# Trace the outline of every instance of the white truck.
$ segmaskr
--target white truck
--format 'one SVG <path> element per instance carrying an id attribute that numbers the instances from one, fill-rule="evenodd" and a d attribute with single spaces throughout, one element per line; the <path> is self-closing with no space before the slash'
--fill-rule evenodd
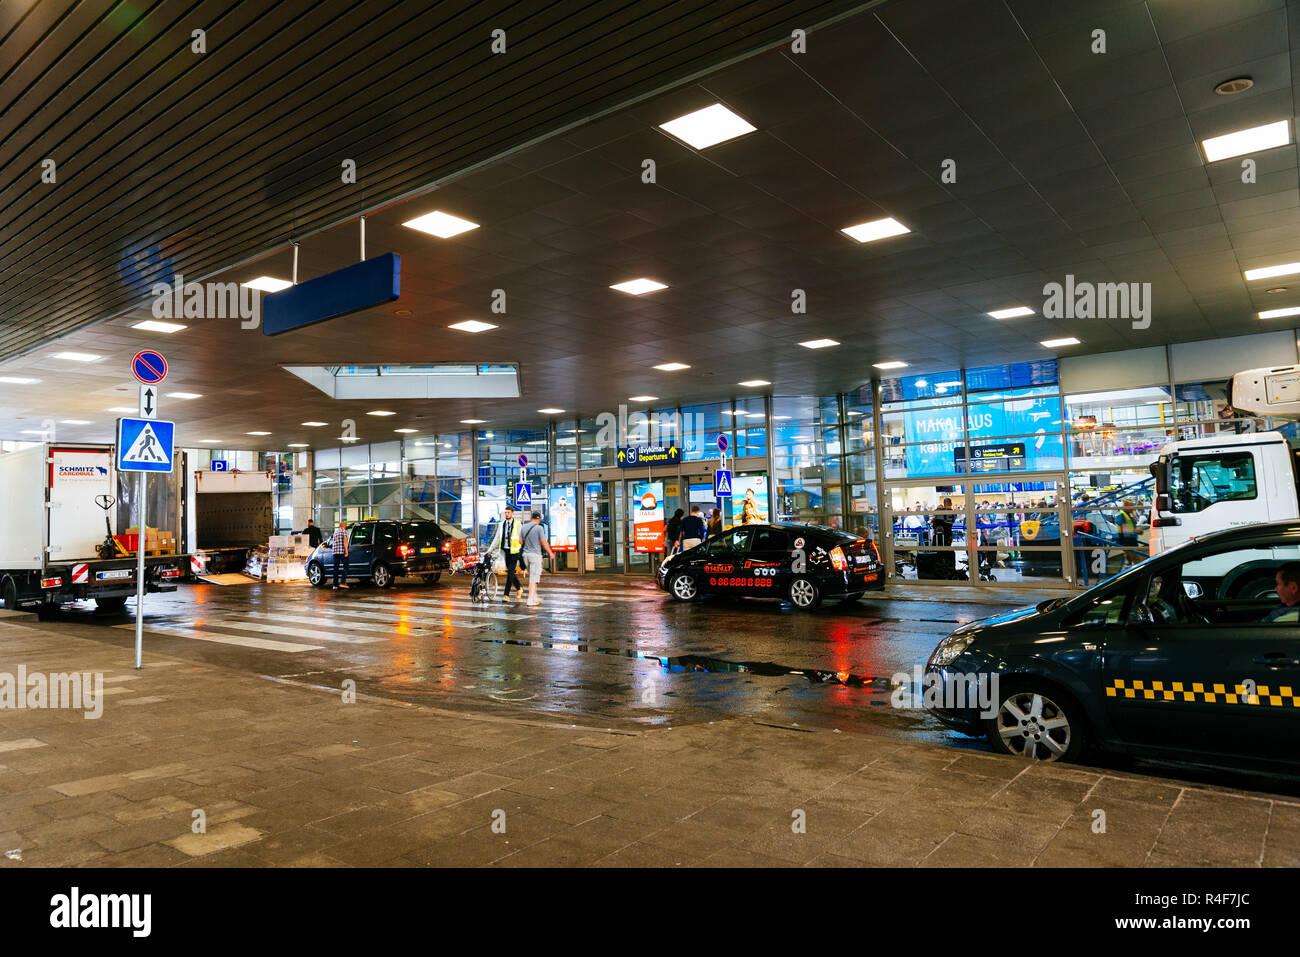
<path id="1" fill-rule="evenodd" d="M 114 538 L 133 525 L 139 491 L 136 474 L 116 472 L 111 445 L 41 443 L 23 450 L 0 455 L 0 596 L 6 609 L 34 608 L 39 611 L 76 600 L 94 599 L 100 608 L 119 611 L 135 592 L 136 557 Z M 146 533 L 146 592 L 174 592 L 188 560 L 182 538 L 154 542 L 156 554 L 151 554 Z M 168 531 L 182 529 L 181 517 L 183 472 L 149 476 L 149 527 Z"/>
<path id="2" fill-rule="evenodd" d="M 1152 556 L 1201 535 L 1237 526 L 1300 518 L 1300 487 L 1295 441 L 1276 431 L 1201 437 L 1165 444 L 1151 469 L 1155 482 L 1150 547 Z M 1248 370 L 1233 376 L 1228 404 L 1244 413 L 1300 422 L 1300 366 L 1282 366 Z M 1273 591 L 1275 568 L 1283 562 L 1300 558 L 1288 548 L 1237 569 L 1235 577 L 1215 583 L 1221 597 L 1265 597 Z"/>

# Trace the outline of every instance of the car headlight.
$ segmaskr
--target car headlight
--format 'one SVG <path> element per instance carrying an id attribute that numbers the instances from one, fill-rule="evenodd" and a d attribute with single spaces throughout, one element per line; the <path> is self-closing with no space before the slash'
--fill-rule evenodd
<path id="1" fill-rule="evenodd" d="M 953 633 L 942 641 L 931 655 L 928 665 L 932 667 L 945 667 L 950 664 L 963 653 L 972 644 L 976 637 L 974 633 L 960 634 Z"/>

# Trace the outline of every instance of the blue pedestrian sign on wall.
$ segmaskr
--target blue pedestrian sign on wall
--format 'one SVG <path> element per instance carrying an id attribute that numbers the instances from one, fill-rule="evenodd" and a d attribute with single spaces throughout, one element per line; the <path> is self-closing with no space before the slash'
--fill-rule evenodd
<path id="1" fill-rule="evenodd" d="M 118 419 L 116 451 L 116 469 L 123 472 L 153 472 L 170 473 L 173 467 L 174 423 L 169 421 L 128 418 Z"/>
<path id="2" fill-rule="evenodd" d="M 520 482 L 516 482 L 514 487 L 515 495 L 515 501 L 514 503 L 517 508 L 531 508 L 531 483 Z"/>
<path id="3" fill-rule="evenodd" d="M 729 470 L 717 469 L 714 474 L 715 480 L 715 498 L 732 497 L 732 472 Z"/>

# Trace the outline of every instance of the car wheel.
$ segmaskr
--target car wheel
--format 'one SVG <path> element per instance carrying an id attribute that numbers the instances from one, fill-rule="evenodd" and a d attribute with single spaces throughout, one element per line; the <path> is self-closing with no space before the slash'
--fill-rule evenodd
<path id="1" fill-rule="evenodd" d="M 125 608 L 127 596 L 115 596 L 113 597 L 101 597 L 95 599 L 96 607 L 98 611 L 106 613 L 121 613 Z"/>
<path id="2" fill-rule="evenodd" d="M 695 601 L 699 596 L 699 589 L 695 578 L 687 572 L 677 572 L 669 582 L 669 590 L 675 599 L 685 602 Z"/>
<path id="3" fill-rule="evenodd" d="M 789 586 L 789 600 L 796 609 L 803 611 L 814 609 L 819 606 L 822 600 L 821 591 L 812 579 L 805 577 L 796 577 Z"/>
<path id="4" fill-rule="evenodd" d="M 373 566 L 372 577 L 373 584 L 378 588 L 383 589 L 391 587 L 394 582 L 394 577 L 390 568 L 383 562 L 378 562 Z"/>
<path id="5" fill-rule="evenodd" d="M 442 573 L 423 574 L 423 579 L 426 584 L 436 584 L 440 579 Z"/>
<path id="6" fill-rule="evenodd" d="M 325 576 L 323 566 L 319 561 L 313 561 L 308 564 L 307 571 L 307 577 L 309 582 L 312 586 L 317 588 L 324 587 L 325 583 Z"/>
<path id="7" fill-rule="evenodd" d="M 4 608 L 10 610 L 16 610 L 18 600 L 16 583 L 10 578 L 6 578 L 3 584 L 3 600 Z"/>
<path id="8" fill-rule="evenodd" d="M 1073 698 L 1057 688 L 1043 684 L 1030 683 L 1011 686 L 1001 691 L 996 716 L 986 720 L 986 736 L 994 750 L 1031 760 L 1047 762 L 1076 760 L 1086 747 L 1086 726 L 1082 709 Z"/>

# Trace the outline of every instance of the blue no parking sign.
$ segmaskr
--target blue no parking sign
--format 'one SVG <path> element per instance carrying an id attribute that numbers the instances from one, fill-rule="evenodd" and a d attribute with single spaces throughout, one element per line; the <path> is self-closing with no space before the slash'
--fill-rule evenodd
<path id="1" fill-rule="evenodd" d="M 132 372 L 139 381 L 147 385 L 156 385 L 166 378 L 168 369 L 166 360 L 160 353 L 150 350 L 144 350 L 135 355 L 132 362 Z"/>

